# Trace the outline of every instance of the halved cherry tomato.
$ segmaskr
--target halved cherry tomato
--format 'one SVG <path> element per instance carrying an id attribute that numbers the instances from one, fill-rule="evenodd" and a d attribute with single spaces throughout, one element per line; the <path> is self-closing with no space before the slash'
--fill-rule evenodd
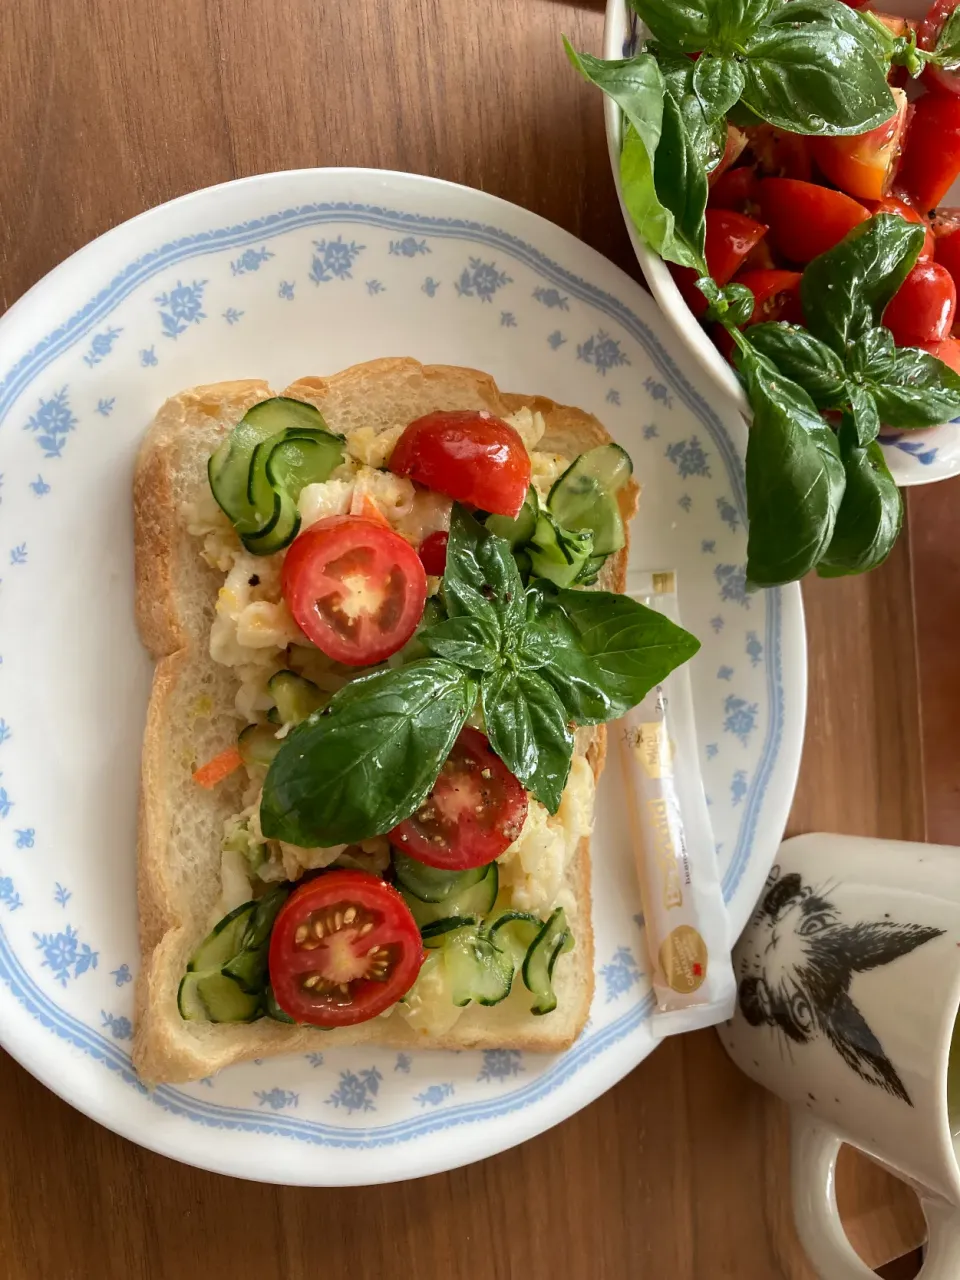
<path id="1" fill-rule="evenodd" d="M 487 864 L 504 852 L 519 836 L 526 816 L 528 800 L 523 786 L 491 748 L 486 737 L 476 729 L 465 727 L 461 732 L 430 793 L 419 810 L 389 833 L 390 841 L 412 857 L 430 866 L 453 870 L 460 870 Z"/>
<path id="2" fill-rule="evenodd" d="M 953 338 L 947 338 L 941 342 L 918 344 L 921 348 L 939 359 L 960 376 L 960 342 Z"/>
<path id="3" fill-rule="evenodd" d="M 803 324 L 804 320 L 800 296 L 801 273 L 775 269 L 741 270 L 734 278 L 733 283 L 742 284 L 751 289 L 754 296 L 754 309 L 743 329 L 757 323 L 782 321 L 794 324 Z M 719 324 L 713 338 L 724 356 L 733 364 L 734 342 L 726 328 Z"/>
<path id="4" fill-rule="evenodd" d="M 426 537 L 420 545 L 418 555 L 427 575 L 442 576 L 445 571 L 448 539 L 448 533 L 442 530 L 438 530 Z"/>
<path id="5" fill-rule="evenodd" d="M 914 105 L 914 113 L 907 136 L 898 177 L 898 184 L 912 204 L 921 212 L 933 210 L 941 201 L 960 172 L 960 96 L 930 93 L 920 98 Z"/>
<path id="6" fill-rule="evenodd" d="M 423 614 L 427 588 L 425 570 L 413 547 L 386 524 L 359 516 L 343 515 L 320 520 L 295 539 L 286 554 L 281 575 L 282 594 L 295 620 L 310 640 L 330 658 L 349 665 L 364 666 L 379 663 L 404 646 L 416 628 Z"/>
<path id="7" fill-rule="evenodd" d="M 926 231 L 924 243 L 919 256 L 918 261 L 929 259 L 934 256 L 934 234 L 928 219 L 919 213 L 906 201 L 895 195 L 888 195 L 881 200 L 873 202 L 867 202 L 867 206 L 873 215 L 880 213 L 890 213 L 899 215 L 909 222 L 924 226 Z"/>
<path id="8" fill-rule="evenodd" d="M 838 137 L 816 137 L 809 140 L 814 158 L 827 178 L 844 192 L 860 199 L 881 200 L 890 188 L 899 161 L 910 108 L 903 89 L 892 89 L 897 108 L 890 119 L 875 129 L 859 135 Z"/>
<path id="9" fill-rule="evenodd" d="M 725 172 L 711 187 L 708 198 L 708 207 L 734 210 L 741 213 L 748 214 L 756 208 L 756 191 L 758 179 L 752 166 L 742 165 Z"/>
<path id="10" fill-rule="evenodd" d="M 728 122 L 727 127 L 727 135 L 724 152 L 719 163 L 708 176 L 708 183 L 712 187 L 728 169 L 729 170 L 739 157 L 747 143 L 747 138 L 745 133 Z"/>
<path id="11" fill-rule="evenodd" d="M 948 17 L 953 13 L 960 0 L 935 0 L 919 28 L 918 38 L 917 42 L 920 48 L 928 51 L 934 49 L 941 30 Z M 946 70 L 928 63 L 924 70 L 922 78 L 927 87 L 936 92 L 960 94 L 960 72 Z"/>
<path id="12" fill-rule="evenodd" d="M 882 323 L 893 332 L 896 345 L 905 346 L 941 342 L 948 337 L 956 310 L 957 291 L 952 277 L 944 266 L 930 261 L 916 264 L 884 311 Z"/>
<path id="13" fill-rule="evenodd" d="M 759 175 L 766 177 L 785 177 L 806 181 L 812 177 L 812 165 L 808 137 L 780 130 L 766 123 L 749 127 L 745 130 L 748 140 L 749 153 L 753 156 Z"/>
<path id="14" fill-rule="evenodd" d="M 769 225 L 771 238 L 776 248 L 793 262 L 806 263 L 835 246 L 856 226 L 869 217 L 868 209 L 847 195 L 813 183 L 784 178 L 767 178 L 758 184 L 758 194 L 763 218 Z"/>
<path id="15" fill-rule="evenodd" d="M 323 1027 L 348 1026 L 374 1018 L 403 996 L 412 987 L 424 959 L 419 927 L 399 892 L 372 873 L 353 870 L 334 870 L 319 875 L 296 888 L 279 911 L 270 937 L 269 975 L 275 997 L 282 1010 L 297 1021 Z"/>
<path id="16" fill-rule="evenodd" d="M 410 423 L 397 442 L 389 463 L 390 470 L 464 503 L 489 512 L 515 517 L 522 507 L 531 479 L 530 457 L 518 432 L 502 420 L 488 413 L 467 410 L 433 412 Z"/>
<path id="17" fill-rule="evenodd" d="M 764 225 L 742 214 L 726 209 L 707 208 L 706 215 L 705 255 L 710 276 L 721 286 L 728 283 L 749 253 L 762 239 L 767 229 Z M 682 295 L 693 314 L 699 317 L 707 310 L 707 301 L 695 284 L 697 273 L 692 268 L 670 267 Z"/>

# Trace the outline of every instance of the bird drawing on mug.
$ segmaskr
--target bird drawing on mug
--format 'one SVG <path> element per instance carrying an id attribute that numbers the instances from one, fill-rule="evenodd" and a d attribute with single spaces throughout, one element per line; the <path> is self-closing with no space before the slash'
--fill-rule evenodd
<path id="1" fill-rule="evenodd" d="M 849 993 L 853 975 L 890 963 L 944 933 L 941 929 L 915 924 L 897 924 L 888 919 L 850 923 L 841 919 L 839 910 L 822 891 L 805 884 L 797 872 L 782 875 L 775 865 L 753 918 L 749 938 L 739 949 L 741 973 L 738 992 L 740 1009 L 749 1024 L 771 1026 L 795 1044 L 808 1044 L 822 1035 L 863 1080 L 913 1105 L 905 1085 Z"/>

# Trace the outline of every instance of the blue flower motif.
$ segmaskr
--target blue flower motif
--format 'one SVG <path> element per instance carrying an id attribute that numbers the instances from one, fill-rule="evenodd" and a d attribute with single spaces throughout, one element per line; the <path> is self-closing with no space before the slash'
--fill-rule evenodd
<path id="1" fill-rule="evenodd" d="M 278 287 L 278 297 L 285 300 L 294 300 L 295 282 L 283 280 Z"/>
<path id="2" fill-rule="evenodd" d="M 0 818 L 6 818 L 9 814 L 13 806 L 13 802 L 9 797 L 7 790 L 3 787 L 0 787 Z"/>
<path id="3" fill-rule="evenodd" d="M 652 423 L 644 426 L 643 429 L 643 438 L 649 440 L 659 437 L 659 433 L 657 425 Z"/>
<path id="4" fill-rule="evenodd" d="M 556 288 L 537 287 L 533 290 L 532 297 L 548 308 L 555 308 L 565 311 L 569 311 L 569 301 L 568 297 L 561 295 Z"/>
<path id="5" fill-rule="evenodd" d="M 232 326 L 238 322 L 245 312 L 232 307 L 225 310 L 222 314 L 228 325 Z"/>
<path id="6" fill-rule="evenodd" d="M 309 278 L 317 285 L 336 279 L 352 279 L 351 269 L 355 260 L 366 247 L 355 242 L 344 242 L 341 234 L 334 240 L 325 239 L 313 241 L 316 252 L 312 257 Z"/>
<path id="7" fill-rule="evenodd" d="M 164 335 L 175 340 L 181 334 L 186 331 L 190 324 L 199 324 L 207 317 L 203 309 L 203 293 L 208 281 L 203 280 L 185 284 L 178 279 L 176 286 L 171 290 L 156 296 L 154 300 L 158 305 Z M 145 361 L 141 351 L 141 363 L 155 363 L 155 361 Z"/>
<path id="8" fill-rule="evenodd" d="M 54 895 L 54 899 L 61 907 L 65 907 L 67 902 L 71 899 L 72 893 L 58 882 L 56 882 Z"/>
<path id="9" fill-rule="evenodd" d="M 518 1050 L 495 1049 L 482 1051 L 483 1064 L 477 1078 L 479 1082 L 503 1081 L 525 1070 L 522 1064 L 522 1053 Z"/>
<path id="10" fill-rule="evenodd" d="M 36 480 L 32 481 L 29 486 L 36 496 L 40 497 L 50 492 L 51 487 L 38 472 Z"/>
<path id="11" fill-rule="evenodd" d="M 761 663 L 764 647 L 753 630 L 747 633 L 747 639 L 745 650 L 751 661 L 751 665 L 755 667 Z"/>
<path id="12" fill-rule="evenodd" d="M 699 476 L 709 477 L 711 473 L 707 460 L 707 455 L 698 437 L 694 435 L 688 439 L 677 441 L 668 445 L 664 455 L 677 466 L 680 477 Z"/>
<path id="13" fill-rule="evenodd" d="M 739 527 L 740 523 L 740 518 L 736 509 L 726 497 L 721 497 L 716 500 L 716 505 L 721 519 L 732 531 L 736 531 Z"/>
<path id="14" fill-rule="evenodd" d="M 299 1102 L 299 1095 L 295 1092 L 275 1087 L 268 1091 L 255 1091 L 254 1096 L 258 1098 L 261 1106 L 268 1105 L 273 1111 L 278 1111 L 287 1107 L 297 1107 Z"/>
<path id="15" fill-rule="evenodd" d="M 685 493 L 678 500 L 678 504 L 684 511 L 689 512 L 692 506 L 692 499 L 690 495 Z"/>
<path id="16" fill-rule="evenodd" d="M 276 256 L 264 246 L 259 249 L 248 248 L 238 259 L 231 261 L 231 274 L 236 275 L 241 275 L 258 270 L 264 262 Z"/>
<path id="17" fill-rule="evenodd" d="M 133 1036 L 133 1029 L 130 1019 L 124 1016 L 115 1016 L 101 1009 L 102 1025 L 109 1028 L 114 1038 L 120 1040 L 131 1040 Z"/>
<path id="18" fill-rule="evenodd" d="M 420 290 L 425 293 L 430 298 L 434 297 L 441 282 L 434 279 L 430 276 L 425 278 Z"/>
<path id="19" fill-rule="evenodd" d="M 410 258 L 433 252 L 424 239 L 418 240 L 411 235 L 402 239 L 390 241 L 388 251 L 392 255 Z"/>
<path id="20" fill-rule="evenodd" d="M 641 972 L 631 950 L 625 946 L 619 946 L 610 962 L 599 970 L 606 984 L 606 1003 L 611 1002 L 627 992 L 640 981 Z"/>
<path id="21" fill-rule="evenodd" d="M 91 949 L 88 944 L 79 942 L 77 931 L 69 924 L 64 931 L 53 934 L 45 934 L 33 933 L 37 948 L 43 951 L 45 958 L 40 967 L 49 967 L 57 980 L 65 987 L 71 978 L 76 979 L 89 969 L 97 967 L 99 953 Z"/>
<path id="22" fill-rule="evenodd" d="M 607 391 L 605 398 L 606 402 L 619 407 L 621 403 L 621 396 L 619 391 L 612 388 Z"/>
<path id="23" fill-rule="evenodd" d="M 758 704 L 748 704 L 744 699 L 732 694 L 727 696 L 724 703 L 725 718 L 724 723 L 724 731 L 733 734 L 746 746 L 750 734 L 754 729 L 758 712 Z"/>
<path id="24" fill-rule="evenodd" d="M 35 838 L 35 828 L 31 828 L 15 830 L 15 846 L 17 849 L 30 848 L 34 848 Z"/>
<path id="25" fill-rule="evenodd" d="M 115 405 L 115 397 L 99 399 L 95 411 L 103 417 L 108 417 L 112 411 Z"/>
<path id="26" fill-rule="evenodd" d="M 23 905 L 22 900 L 19 895 L 15 890 L 13 882 L 10 877 L 0 875 L 0 903 L 4 904 L 12 912 Z"/>
<path id="27" fill-rule="evenodd" d="M 671 394 L 667 386 L 662 382 L 654 379 L 652 375 L 648 375 L 645 379 L 643 385 L 652 399 L 656 402 L 663 402 L 667 408 L 672 408 L 673 403 Z"/>
<path id="28" fill-rule="evenodd" d="M 153 346 L 148 348 L 140 350 L 139 354 L 141 366 L 146 367 L 155 366 L 159 363 Z"/>
<path id="29" fill-rule="evenodd" d="M 501 311 L 500 316 L 500 323 L 501 327 L 517 327 L 517 322 L 514 313 L 509 311 Z"/>
<path id="30" fill-rule="evenodd" d="M 710 743 L 706 745 L 705 751 L 707 759 L 712 759 L 716 757 L 719 751 L 718 743 Z"/>
<path id="31" fill-rule="evenodd" d="M 495 262 L 483 263 L 479 257 L 470 257 L 468 267 L 464 268 L 454 286 L 458 296 L 477 297 L 483 302 L 489 302 L 499 289 L 512 282 L 512 278 L 504 272 L 497 269 Z"/>
<path id="32" fill-rule="evenodd" d="M 721 680 L 728 681 L 732 678 L 734 671 L 731 667 L 724 665 L 718 669 L 717 678 Z"/>
<path id="33" fill-rule="evenodd" d="M 93 337 L 89 351 L 82 357 L 85 364 L 92 368 L 100 363 L 106 356 L 110 354 L 117 337 L 122 333 L 123 329 L 111 327 Z"/>
<path id="34" fill-rule="evenodd" d="M 378 1091 L 382 1076 L 376 1066 L 356 1073 L 347 1070 L 340 1073 L 340 1083 L 335 1091 L 326 1100 L 327 1104 L 338 1108 L 342 1107 L 350 1114 L 356 1111 L 368 1111 L 376 1109 L 373 1100 Z"/>
<path id="35" fill-rule="evenodd" d="M 880 443 L 887 446 L 892 446 L 914 458 L 922 465 L 929 466 L 935 461 L 938 454 L 938 448 L 930 446 L 924 441 L 914 439 L 902 440 L 902 432 L 882 436 Z"/>
<path id="36" fill-rule="evenodd" d="M 595 367 L 596 371 L 604 377 L 608 369 L 632 363 L 621 350 L 620 341 L 613 338 L 600 328 L 596 334 L 577 346 L 577 358 Z"/>
<path id="37" fill-rule="evenodd" d="M 419 1094 L 414 1096 L 414 1100 L 420 1103 L 422 1107 L 427 1105 L 436 1106 L 455 1093 L 454 1084 L 448 1082 L 440 1084 L 432 1084 Z"/>
<path id="38" fill-rule="evenodd" d="M 26 422 L 24 429 L 37 433 L 37 441 L 46 457 L 53 458 L 61 456 L 66 436 L 78 426 L 78 421 L 70 408 L 68 398 L 68 388 L 66 385 L 48 399 L 40 399 L 38 409 Z"/>
<path id="39" fill-rule="evenodd" d="M 555 351 L 567 342 L 567 338 L 562 334 L 560 330 L 554 330 L 547 338 L 547 342 L 551 349 Z"/>
<path id="40" fill-rule="evenodd" d="M 319 1052 L 312 1052 L 304 1056 L 313 1068 L 317 1068 L 323 1065 L 324 1059 L 323 1053 Z"/>
<path id="41" fill-rule="evenodd" d="M 412 1059 L 410 1055 L 400 1051 L 397 1055 L 394 1071 L 409 1073 L 412 1065 Z"/>
<path id="42" fill-rule="evenodd" d="M 720 598 L 725 601 L 734 601 L 746 609 L 750 609 L 750 600 L 746 590 L 746 567 L 727 564 L 717 564 L 714 570 L 714 576 L 720 587 Z"/>
<path id="43" fill-rule="evenodd" d="M 718 615 L 710 619 L 710 625 L 714 632 L 718 633 L 723 629 L 725 622 L 722 616 Z"/>
<path id="44" fill-rule="evenodd" d="M 12 735 L 12 731 L 5 720 L 6 719 L 0 718 L 0 745 L 10 739 Z"/>
<path id="45" fill-rule="evenodd" d="M 385 286 L 378 279 L 372 279 L 365 282 L 367 291 L 370 296 L 375 296 L 385 291 Z"/>
<path id="46" fill-rule="evenodd" d="M 132 975 L 128 964 L 124 963 L 110 973 L 115 977 L 115 986 L 120 987 L 132 981 Z"/>
<path id="47" fill-rule="evenodd" d="M 746 794 L 748 789 L 745 770 L 737 770 L 733 776 L 730 789 L 731 797 L 731 801 L 734 807 L 740 804 Z M 721 846 L 717 845 L 717 850 L 718 854 Z"/>
<path id="48" fill-rule="evenodd" d="M 13 566 L 25 564 L 27 560 L 27 547 L 25 542 L 10 550 L 10 564 Z"/>
<path id="49" fill-rule="evenodd" d="M 715 554 L 716 544 L 714 540 L 703 539 L 701 543 L 701 550 L 703 554 Z"/>

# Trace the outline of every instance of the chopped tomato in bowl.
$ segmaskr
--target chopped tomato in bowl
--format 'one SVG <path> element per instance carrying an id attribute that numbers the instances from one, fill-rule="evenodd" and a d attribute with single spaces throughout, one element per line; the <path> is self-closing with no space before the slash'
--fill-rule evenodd
<path id="1" fill-rule="evenodd" d="M 712 278 L 720 285 L 727 285 L 750 253 L 766 235 L 767 227 L 748 216 L 727 209 L 707 208 L 706 219 L 705 255 Z M 696 285 L 697 273 L 690 268 L 674 267 L 674 276 L 688 306 L 699 317 L 706 312 L 708 303 Z"/>
<path id="2" fill-rule="evenodd" d="M 957 306 L 957 290 L 952 276 L 945 267 L 936 262 L 924 261 L 916 264 L 884 311 L 883 324 L 890 329 L 898 346 L 911 346 L 942 342 L 949 336 Z"/>
<path id="3" fill-rule="evenodd" d="M 826 178 L 846 194 L 860 200 L 882 200 L 890 189 L 898 166 L 911 108 L 903 89 L 893 89 L 897 104 L 896 111 L 889 121 L 867 133 L 851 136 L 813 138 L 810 143 L 814 159 Z"/>
<path id="4" fill-rule="evenodd" d="M 866 208 L 851 197 L 815 183 L 785 178 L 768 178 L 759 183 L 758 196 L 762 217 L 769 227 L 771 240 L 782 255 L 790 262 L 805 263 L 834 247 L 854 228 L 870 216 Z"/>

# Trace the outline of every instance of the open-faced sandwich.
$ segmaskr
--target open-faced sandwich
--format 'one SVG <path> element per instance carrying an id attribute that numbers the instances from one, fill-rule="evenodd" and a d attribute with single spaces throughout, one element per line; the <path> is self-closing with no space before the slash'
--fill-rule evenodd
<path id="1" fill-rule="evenodd" d="M 144 743 L 139 851 L 139 903 L 142 953 L 134 1058 L 146 1081 L 200 1078 L 236 1061 L 333 1044 L 558 1050 L 572 1043 L 586 1020 L 594 984 L 588 842 L 608 723 L 699 647 L 692 636 L 623 595 L 628 521 L 638 501 L 630 459 L 591 415 L 538 397 L 502 393 L 489 376 L 467 369 L 384 358 L 326 378 L 303 378 L 278 397 L 260 380 L 188 389 L 162 406 L 142 445 L 135 482 L 137 608 L 141 637 L 157 662 Z"/>

